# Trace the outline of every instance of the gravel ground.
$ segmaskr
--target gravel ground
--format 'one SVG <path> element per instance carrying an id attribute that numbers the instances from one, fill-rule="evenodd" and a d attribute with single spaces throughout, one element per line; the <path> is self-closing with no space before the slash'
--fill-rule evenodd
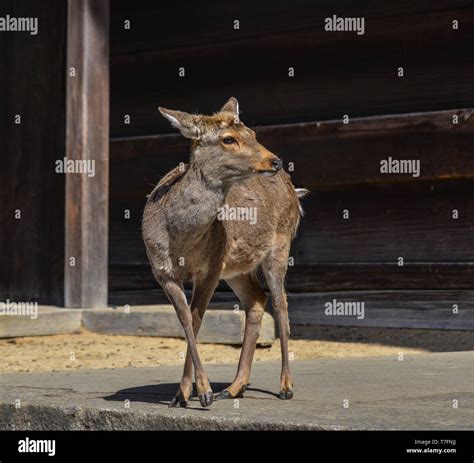
<path id="1" fill-rule="evenodd" d="M 153 337 L 123 336 L 104 335 L 83 331 L 77 334 L 29 337 L 0 340 L 0 372 L 32 372 L 69 370 L 85 368 L 92 369 L 170 365 L 182 363 L 186 346 L 184 339 Z M 474 332 L 457 331 L 332 327 L 294 327 L 290 344 L 290 352 L 293 359 L 333 358 L 406 354 L 474 350 Z M 240 347 L 211 344 L 199 344 L 199 350 L 204 363 L 238 363 Z M 270 348 L 257 348 L 255 361 L 276 360 L 280 358 L 279 342 L 275 342 Z"/>

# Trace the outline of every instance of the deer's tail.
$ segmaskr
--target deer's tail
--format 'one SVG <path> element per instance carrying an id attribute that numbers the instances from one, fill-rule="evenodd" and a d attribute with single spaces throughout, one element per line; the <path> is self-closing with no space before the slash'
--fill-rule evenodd
<path id="1" fill-rule="evenodd" d="M 310 192 L 311 191 L 305 188 L 295 188 L 295 190 L 298 200 L 299 212 L 301 217 L 304 216 L 304 211 L 299 200 L 303 198 L 309 194 Z"/>

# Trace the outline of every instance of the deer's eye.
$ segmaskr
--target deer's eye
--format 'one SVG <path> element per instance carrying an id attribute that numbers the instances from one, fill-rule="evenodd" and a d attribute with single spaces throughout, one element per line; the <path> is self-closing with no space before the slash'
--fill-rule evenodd
<path id="1" fill-rule="evenodd" d="M 236 139 L 230 136 L 227 136 L 222 139 L 223 143 L 228 145 L 236 143 Z"/>

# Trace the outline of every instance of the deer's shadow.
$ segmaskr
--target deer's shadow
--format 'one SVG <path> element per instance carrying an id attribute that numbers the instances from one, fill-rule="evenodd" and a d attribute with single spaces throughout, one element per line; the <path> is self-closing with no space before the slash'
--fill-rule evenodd
<path id="1" fill-rule="evenodd" d="M 179 383 L 161 383 L 159 384 L 148 385 L 122 389 L 111 395 L 102 397 L 106 401 L 122 402 L 126 400 L 133 402 L 149 403 L 167 406 L 178 390 Z M 195 385 L 193 385 L 193 390 L 192 397 L 197 401 L 191 400 L 188 404 L 188 408 L 193 408 L 201 410 L 207 410 L 200 406 L 197 396 Z M 210 384 L 214 394 L 228 387 L 230 383 L 225 383 L 215 382 Z M 247 392 L 253 391 L 278 397 L 278 394 L 265 390 L 256 388 L 248 387 Z M 193 406 L 195 401 L 196 407 Z"/>

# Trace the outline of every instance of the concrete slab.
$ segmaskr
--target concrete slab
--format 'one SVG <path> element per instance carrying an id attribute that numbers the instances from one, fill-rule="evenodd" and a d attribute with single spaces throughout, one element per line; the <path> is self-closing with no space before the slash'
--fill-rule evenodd
<path id="1" fill-rule="evenodd" d="M 197 399 L 191 399 L 188 409 L 168 409 L 167 404 L 174 394 L 181 374 L 181 366 L 136 369 L 98 370 L 57 373 L 33 374 L 23 373 L 2 375 L 0 379 L 0 430 L 82 430 L 87 429 L 120 430 L 133 429 L 137 430 L 234 429 L 264 430 L 281 429 L 340 430 L 415 429 L 474 429 L 474 351 L 407 356 L 401 361 L 396 357 L 382 357 L 301 361 L 291 362 L 295 378 L 295 399 L 281 402 L 276 395 L 279 388 L 279 364 L 274 362 L 255 363 L 251 386 L 243 399 L 216 402 L 208 409 L 201 408 Z M 234 376 L 236 365 L 208 365 L 207 370 L 216 392 L 225 387 Z"/>

